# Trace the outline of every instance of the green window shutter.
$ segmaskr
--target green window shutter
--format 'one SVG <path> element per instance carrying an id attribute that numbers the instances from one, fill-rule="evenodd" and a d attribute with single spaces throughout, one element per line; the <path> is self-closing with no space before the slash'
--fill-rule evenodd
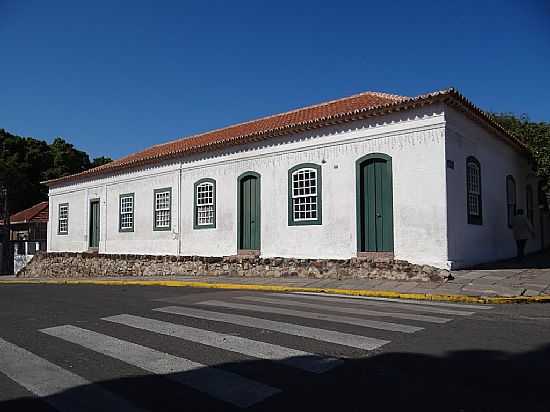
<path id="1" fill-rule="evenodd" d="M 203 178 L 194 183 L 194 190 L 193 225 L 194 229 L 207 229 L 216 228 L 216 180 L 209 178 Z"/>
<path id="2" fill-rule="evenodd" d="M 516 213 L 517 200 L 516 186 L 515 179 L 509 174 L 506 178 L 506 183 L 507 215 L 507 224 L 509 228 L 512 228 L 512 220 Z"/>
<path id="3" fill-rule="evenodd" d="M 292 167 L 288 172 L 288 226 L 309 225 L 322 225 L 322 173 L 321 166 L 313 163 L 304 163 Z"/>
<path id="4" fill-rule="evenodd" d="M 135 208 L 135 193 L 127 193 L 119 195 L 119 232 L 133 232 L 134 230 L 135 218 L 134 220 Z"/>
<path id="5" fill-rule="evenodd" d="M 482 175 L 480 162 L 474 156 L 469 156 L 466 160 L 466 200 L 467 218 L 468 224 L 478 225 L 482 225 L 483 221 L 482 194 Z"/>
<path id="6" fill-rule="evenodd" d="M 155 189 L 153 199 L 153 231 L 171 231 L 172 205 L 172 188 L 163 188 L 161 189 Z"/>

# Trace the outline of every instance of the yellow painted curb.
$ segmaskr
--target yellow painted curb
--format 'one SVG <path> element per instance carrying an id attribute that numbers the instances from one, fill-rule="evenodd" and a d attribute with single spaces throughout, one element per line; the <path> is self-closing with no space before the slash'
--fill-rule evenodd
<path id="1" fill-rule="evenodd" d="M 236 290 L 244 290 L 274 292 L 308 292 L 370 297 L 391 298 L 417 300 L 486 304 L 531 303 L 539 303 L 550 302 L 550 295 L 535 296 L 493 297 L 458 295 L 410 293 L 390 291 L 372 290 L 330 288 L 301 287 L 270 285 L 241 284 L 225 283 L 217 283 L 171 280 L 135 280 L 67 279 L 19 279 L 15 280 L 0 280 L 0 284 L 54 284 L 77 285 L 148 286 L 185 287 Z"/>

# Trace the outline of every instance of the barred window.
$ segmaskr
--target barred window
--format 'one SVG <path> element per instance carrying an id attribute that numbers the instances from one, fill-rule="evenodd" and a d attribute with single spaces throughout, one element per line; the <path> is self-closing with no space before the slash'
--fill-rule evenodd
<path id="1" fill-rule="evenodd" d="M 210 228 L 215 227 L 215 181 L 212 179 L 203 179 L 195 183 L 195 216 L 194 225 L 195 229 L 204 228 Z"/>
<path id="2" fill-rule="evenodd" d="M 158 189 L 154 191 L 154 230 L 170 230 L 171 224 L 171 188 L 164 189 Z"/>
<path id="3" fill-rule="evenodd" d="M 133 193 L 127 194 L 120 195 L 119 214 L 119 229 L 121 232 L 128 231 L 133 231 L 134 227 L 134 194 Z"/>
<path id="4" fill-rule="evenodd" d="M 318 165 L 299 165 L 290 170 L 289 175 L 289 225 L 310 224 L 321 224 L 320 201 L 321 183 L 320 174 L 321 170 Z"/>
<path id="5" fill-rule="evenodd" d="M 506 178 L 506 187 L 507 209 L 507 221 L 508 227 L 512 228 L 512 220 L 516 213 L 516 186 L 515 179 L 509 174 Z"/>
<path id="6" fill-rule="evenodd" d="M 68 234 L 68 228 L 69 210 L 69 206 L 68 202 L 63 204 L 59 204 L 58 215 L 58 234 Z"/>
<path id="7" fill-rule="evenodd" d="M 467 202 L 468 224 L 482 224 L 482 208 L 481 185 L 481 170 L 479 161 L 473 157 L 468 157 L 466 164 L 466 176 L 467 198 Z"/>

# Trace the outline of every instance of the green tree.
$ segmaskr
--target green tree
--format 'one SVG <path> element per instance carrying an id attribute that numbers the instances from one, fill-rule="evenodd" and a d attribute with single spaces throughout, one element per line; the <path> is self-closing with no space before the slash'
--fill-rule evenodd
<path id="1" fill-rule="evenodd" d="M 92 167 L 96 167 L 101 166 L 108 163 L 112 162 L 112 159 L 108 157 L 102 156 L 100 157 L 94 158 L 91 165 Z"/>
<path id="2" fill-rule="evenodd" d="M 7 185 L 9 194 L 9 206 L 12 213 L 29 207 L 36 203 L 47 199 L 48 188 L 40 182 L 53 179 L 80 172 L 111 161 L 108 157 L 100 157 L 91 162 L 89 156 L 85 152 L 75 149 L 73 145 L 58 137 L 50 144 L 44 141 L 31 138 L 26 138 L 11 134 L 3 129 L 0 129 L 0 181 Z"/>
<path id="3" fill-rule="evenodd" d="M 500 113 L 492 115 L 496 121 L 527 145 L 536 165 L 537 174 L 545 181 L 546 190 L 550 190 L 550 122 L 532 122 L 527 115 L 518 116 L 508 113 Z"/>

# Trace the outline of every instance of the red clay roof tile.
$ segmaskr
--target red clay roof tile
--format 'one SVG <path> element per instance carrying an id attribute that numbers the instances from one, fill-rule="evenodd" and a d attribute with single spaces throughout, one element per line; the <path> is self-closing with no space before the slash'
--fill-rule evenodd
<path id="1" fill-rule="evenodd" d="M 51 186 L 58 184 L 152 163 L 161 159 L 167 159 L 192 153 L 208 151 L 250 142 L 312 128 L 321 127 L 330 123 L 351 121 L 362 117 L 380 115 L 394 111 L 405 110 L 424 104 L 429 104 L 441 98 L 451 100 L 473 114 L 475 118 L 508 138 L 509 142 L 525 150 L 524 146 L 489 117 L 452 88 L 410 98 L 392 94 L 376 92 L 367 92 L 254 120 L 156 145 L 101 166 L 73 175 L 44 182 Z"/>
<path id="2" fill-rule="evenodd" d="M 27 209 L 18 212 L 10 216 L 10 223 L 13 224 L 19 223 L 38 222 L 48 222 L 48 202 L 44 201 L 37 204 Z"/>

